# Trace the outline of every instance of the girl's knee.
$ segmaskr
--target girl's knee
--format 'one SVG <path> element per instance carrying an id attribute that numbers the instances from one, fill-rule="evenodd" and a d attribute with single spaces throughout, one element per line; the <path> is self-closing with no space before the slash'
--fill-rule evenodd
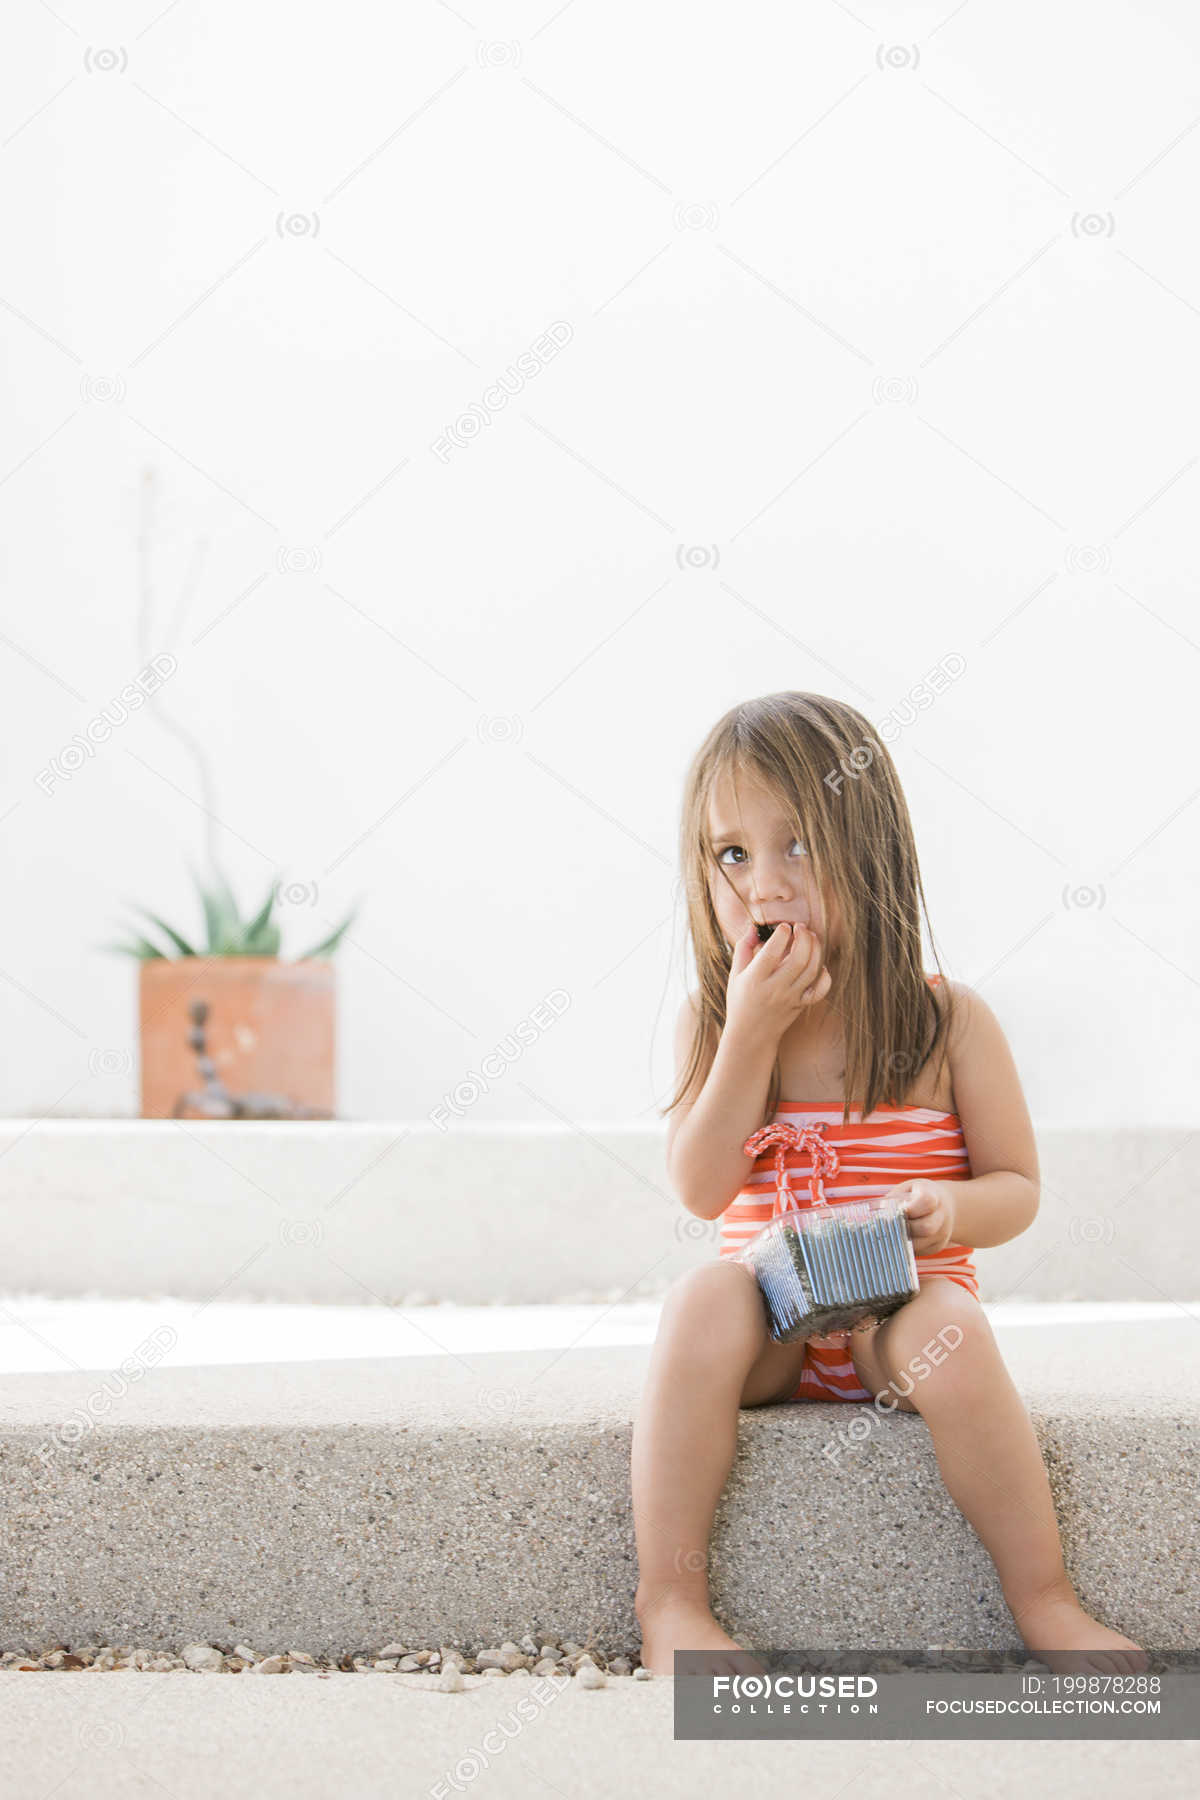
<path id="1" fill-rule="evenodd" d="M 695 1296 L 706 1300 L 712 1296 L 725 1292 L 740 1294 L 757 1291 L 757 1282 L 752 1273 L 742 1265 L 727 1257 L 712 1259 L 687 1270 L 673 1281 L 668 1289 L 664 1305 L 676 1298 L 688 1302 Z"/>
<path id="2" fill-rule="evenodd" d="M 899 1320 L 907 1315 L 913 1333 L 943 1334 L 948 1344 L 952 1339 L 956 1344 L 969 1340 L 973 1342 L 991 1338 L 991 1329 L 979 1300 L 958 1282 L 945 1277 L 933 1277 L 926 1280 L 915 1299 L 894 1316 Z"/>
<path id="3" fill-rule="evenodd" d="M 694 1331 L 702 1321 L 705 1334 L 727 1328 L 737 1333 L 766 1331 L 764 1308 L 757 1282 L 751 1272 L 727 1258 L 702 1264 L 680 1275 L 669 1287 L 663 1303 L 660 1331 L 683 1326 Z"/>
<path id="4" fill-rule="evenodd" d="M 995 1339 L 979 1301 L 962 1286 L 943 1277 L 930 1281 L 919 1294 L 881 1327 L 877 1339 L 877 1349 L 893 1380 L 900 1377 L 914 1385 L 905 1389 L 919 1410 L 921 1384 L 937 1372 L 941 1390 L 972 1379 L 971 1371 L 979 1356 L 995 1353 Z"/>

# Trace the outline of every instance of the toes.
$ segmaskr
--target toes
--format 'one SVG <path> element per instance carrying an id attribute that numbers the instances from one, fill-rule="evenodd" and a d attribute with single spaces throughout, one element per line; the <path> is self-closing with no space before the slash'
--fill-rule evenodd
<path id="1" fill-rule="evenodd" d="M 1115 1648 L 1107 1651 L 1098 1650 L 1088 1653 L 1085 1665 L 1086 1672 L 1110 1674 L 1123 1674 L 1144 1672 L 1149 1662 L 1148 1655 L 1137 1646 L 1130 1644 L 1128 1649 Z"/>

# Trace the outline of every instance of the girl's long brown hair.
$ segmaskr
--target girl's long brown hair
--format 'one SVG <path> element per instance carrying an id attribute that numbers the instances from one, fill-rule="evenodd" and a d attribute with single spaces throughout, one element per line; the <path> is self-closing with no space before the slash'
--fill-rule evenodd
<path id="1" fill-rule="evenodd" d="M 724 878 L 711 848 L 707 804 L 717 776 L 755 776 L 777 795 L 809 857 L 819 892 L 841 913 L 841 953 L 829 966 L 833 981 L 826 1002 L 842 1019 L 845 1055 L 843 1124 L 856 1105 L 865 1119 L 879 1104 L 900 1104 L 933 1054 L 946 1055 L 952 1001 L 944 979 L 935 993 L 927 981 L 922 949 L 921 914 L 929 924 L 909 813 L 892 757 L 866 718 L 847 703 L 818 694 L 789 690 L 737 704 L 718 721 L 697 751 L 686 777 L 680 829 L 680 858 L 686 892 L 688 930 L 699 980 L 697 1024 L 677 1090 L 660 1116 L 680 1105 L 711 1062 L 724 1024 L 731 959 L 713 905 L 709 878 Z M 779 1105 L 781 1070 L 775 1059 L 762 1122 L 770 1121 Z"/>

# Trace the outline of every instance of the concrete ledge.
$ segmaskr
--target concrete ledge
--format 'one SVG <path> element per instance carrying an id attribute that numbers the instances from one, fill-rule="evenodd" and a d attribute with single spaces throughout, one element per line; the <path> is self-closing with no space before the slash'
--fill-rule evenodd
<path id="1" fill-rule="evenodd" d="M 624 1794 L 679 1800 L 722 1794 L 742 1800 L 775 1800 L 784 1770 L 787 1791 L 870 1800 L 929 1800 L 930 1796 L 991 1800 L 1011 1792 L 1063 1800 L 1184 1800 L 1200 1788 L 1200 1749 L 1194 1741 L 931 1739 L 909 1748 L 884 1740 L 860 1747 L 839 1740 L 723 1743 L 674 1738 L 674 1681 L 613 1679 L 600 1694 L 567 1682 L 548 1695 L 540 1681 L 473 1681 L 451 1697 L 431 1690 L 421 1677 L 393 1674 L 382 1680 L 342 1673 L 312 1680 L 256 1681 L 113 1671 L 102 1680 L 0 1674 L 0 1790 L 30 1800 L 62 1800 L 84 1790 L 88 1800 L 214 1800 L 331 1800 L 431 1800 L 486 1795 L 486 1800 L 610 1800 Z"/>
<path id="2" fill-rule="evenodd" d="M 0 1648 L 59 1640 L 175 1647 L 186 1641 L 247 1641 L 331 1654 L 395 1641 L 476 1646 L 545 1631 L 595 1637 L 608 1653 L 635 1646 L 635 1547 L 629 1488 L 630 1433 L 650 1351 L 641 1348 L 151 1371 L 122 1391 L 120 1377 L 85 1373 L 11 1377 L 0 1410 Z M 803 1403 L 742 1411 L 737 1459 L 717 1516 L 712 1553 L 713 1598 L 727 1628 L 761 1644 L 1016 1644 L 1017 1637 L 986 1554 L 944 1490 L 923 1420 L 845 1405 Z M 1006 1359 L 1031 1409 L 1051 1474 L 1070 1568 L 1086 1605 L 1154 1647 L 1194 1644 L 1200 1634 L 1200 1334 L 1183 1318 L 1111 1332 L 1087 1325 L 1014 1331 L 1002 1338 Z M 872 1422 L 863 1442 L 847 1439 L 835 1468 L 823 1450 L 857 1418 Z"/>
<path id="3" fill-rule="evenodd" d="M 655 1296 L 683 1270 L 716 1254 L 717 1231 L 683 1211 L 666 1183 L 662 1127 L 459 1124 L 444 1132 L 427 1122 L 302 1124 L 47 1120 L 0 1122 L 0 1262 L 7 1291 L 396 1303 L 415 1293 L 466 1304 Z M 1200 1299 L 1199 1133 L 1161 1129 L 1100 1131 L 1048 1126 L 1038 1131 L 1044 1178 L 1042 1210 L 1029 1232 L 976 1256 L 985 1299 Z"/>

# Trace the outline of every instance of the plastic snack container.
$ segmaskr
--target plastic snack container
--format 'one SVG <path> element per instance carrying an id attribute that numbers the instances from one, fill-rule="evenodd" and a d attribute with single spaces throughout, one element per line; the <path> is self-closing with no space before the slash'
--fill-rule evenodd
<path id="1" fill-rule="evenodd" d="M 891 1315 L 920 1291 L 915 1256 L 901 1200 L 886 1197 L 830 1204 L 822 1190 L 821 1175 L 837 1169 L 837 1152 L 814 1128 L 775 1123 L 753 1134 L 742 1148 L 752 1157 L 775 1145 L 776 1193 L 772 1219 L 732 1258 L 752 1270 L 763 1296 L 774 1341 L 787 1343 L 843 1330 Z M 809 1180 L 812 1205 L 801 1208 L 789 1191 L 785 1158 L 788 1146 L 811 1150 L 814 1164 Z"/>

